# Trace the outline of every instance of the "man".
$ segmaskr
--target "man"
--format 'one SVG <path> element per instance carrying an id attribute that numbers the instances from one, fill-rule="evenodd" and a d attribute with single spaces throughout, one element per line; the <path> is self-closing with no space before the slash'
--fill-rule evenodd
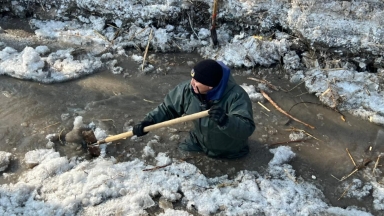
<path id="1" fill-rule="evenodd" d="M 209 118 L 201 118 L 193 121 L 194 128 L 190 133 L 188 138 L 178 146 L 179 148 L 186 151 L 201 151 L 206 153 L 209 157 L 234 158 L 238 158 L 246 155 L 249 151 L 247 140 L 255 129 L 253 117 L 252 104 L 248 95 L 240 86 L 236 84 L 230 73 L 230 69 L 221 62 L 209 59 L 201 61 L 195 65 L 191 72 L 192 80 L 181 83 L 168 93 L 162 104 L 147 114 L 143 121 L 133 127 L 133 135 L 142 136 L 148 133 L 143 132 L 143 128 L 149 125 L 180 117 L 184 114 L 193 114 L 204 110 L 209 109 Z"/>

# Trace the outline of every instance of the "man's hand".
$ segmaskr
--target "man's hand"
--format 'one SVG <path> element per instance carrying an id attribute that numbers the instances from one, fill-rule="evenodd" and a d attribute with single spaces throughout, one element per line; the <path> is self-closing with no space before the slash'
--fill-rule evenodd
<path id="1" fill-rule="evenodd" d="M 146 135 L 149 132 L 145 132 L 143 131 L 144 127 L 148 126 L 153 124 L 153 122 L 144 120 L 145 121 L 140 122 L 140 123 L 133 126 L 133 130 L 132 130 L 134 135 L 136 135 L 138 137 Z"/>
<path id="2" fill-rule="evenodd" d="M 228 119 L 228 117 L 225 112 L 225 110 L 221 107 L 217 105 L 213 105 L 208 112 L 209 116 L 209 118 L 215 122 L 220 126 L 222 127 L 223 126 L 227 123 Z"/>

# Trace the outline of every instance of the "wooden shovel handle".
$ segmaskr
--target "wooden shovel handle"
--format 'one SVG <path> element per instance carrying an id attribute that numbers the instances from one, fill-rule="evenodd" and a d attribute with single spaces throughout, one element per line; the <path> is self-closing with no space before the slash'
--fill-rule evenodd
<path id="1" fill-rule="evenodd" d="M 217 14 L 217 12 L 218 0 L 214 0 L 214 2 L 212 12 L 212 25 L 214 29 L 215 27 L 215 23 L 217 22 L 215 22 Z"/>
<path id="2" fill-rule="evenodd" d="M 175 124 L 189 121 L 205 117 L 209 115 L 207 110 L 205 111 L 204 111 L 193 114 L 188 115 L 170 120 L 152 125 L 145 127 L 144 126 L 143 132 L 147 132 L 158 129 L 164 127 L 170 126 Z M 104 140 L 98 141 L 99 144 L 104 143 L 110 142 L 130 137 L 134 135 L 132 131 L 127 132 L 116 135 L 108 137 Z"/>

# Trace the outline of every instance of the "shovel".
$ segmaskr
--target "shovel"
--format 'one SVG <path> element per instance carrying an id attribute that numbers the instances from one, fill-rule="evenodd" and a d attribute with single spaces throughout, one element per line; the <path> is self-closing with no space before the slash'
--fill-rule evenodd
<path id="1" fill-rule="evenodd" d="M 142 128 L 144 132 L 148 132 L 161 128 L 173 125 L 179 123 L 181 123 L 202 118 L 208 116 L 208 110 L 204 111 L 203 111 L 196 113 L 177 118 L 159 123 Z M 88 144 L 88 150 L 92 156 L 98 156 L 100 155 L 100 151 L 99 146 L 101 144 L 107 143 L 126 138 L 131 137 L 134 135 L 132 131 L 128 131 L 117 135 L 111 136 L 108 137 L 103 140 L 100 140 L 95 143 L 91 144 Z M 92 135 L 94 136 L 93 132 Z M 94 140 L 96 140 L 95 137 Z"/>
<path id="2" fill-rule="evenodd" d="M 214 45 L 216 46 L 218 43 L 216 28 L 216 22 L 217 8 L 218 0 L 214 0 L 213 8 L 212 10 L 212 14 L 211 31 L 210 29 L 211 33 L 211 38 Z"/>

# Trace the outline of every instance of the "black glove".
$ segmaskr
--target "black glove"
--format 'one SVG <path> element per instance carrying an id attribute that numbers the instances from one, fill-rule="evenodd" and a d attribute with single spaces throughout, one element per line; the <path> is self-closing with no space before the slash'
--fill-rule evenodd
<path id="1" fill-rule="evenodd" d="M 220 126 L 224 126 L 227 122 L 228 121 L 228 117 L 225 112 L 225 110 L 221 107 L 217 105 L 213 105 L 208 112 L 209 116 L 209 118 L 215 122 Z"/>
<path id="2" fill-rule="evenodd" d="M 138 137 L 146 135 L 149 132 L 145 132 L 143 131 L 144 127 L 154 124 L 153 123 L 152 121 L 145 120 L 141 122 L 140 123 L 133 126 L 133 130 L 132 130 L 134 135 L 136 135 Z"/>

